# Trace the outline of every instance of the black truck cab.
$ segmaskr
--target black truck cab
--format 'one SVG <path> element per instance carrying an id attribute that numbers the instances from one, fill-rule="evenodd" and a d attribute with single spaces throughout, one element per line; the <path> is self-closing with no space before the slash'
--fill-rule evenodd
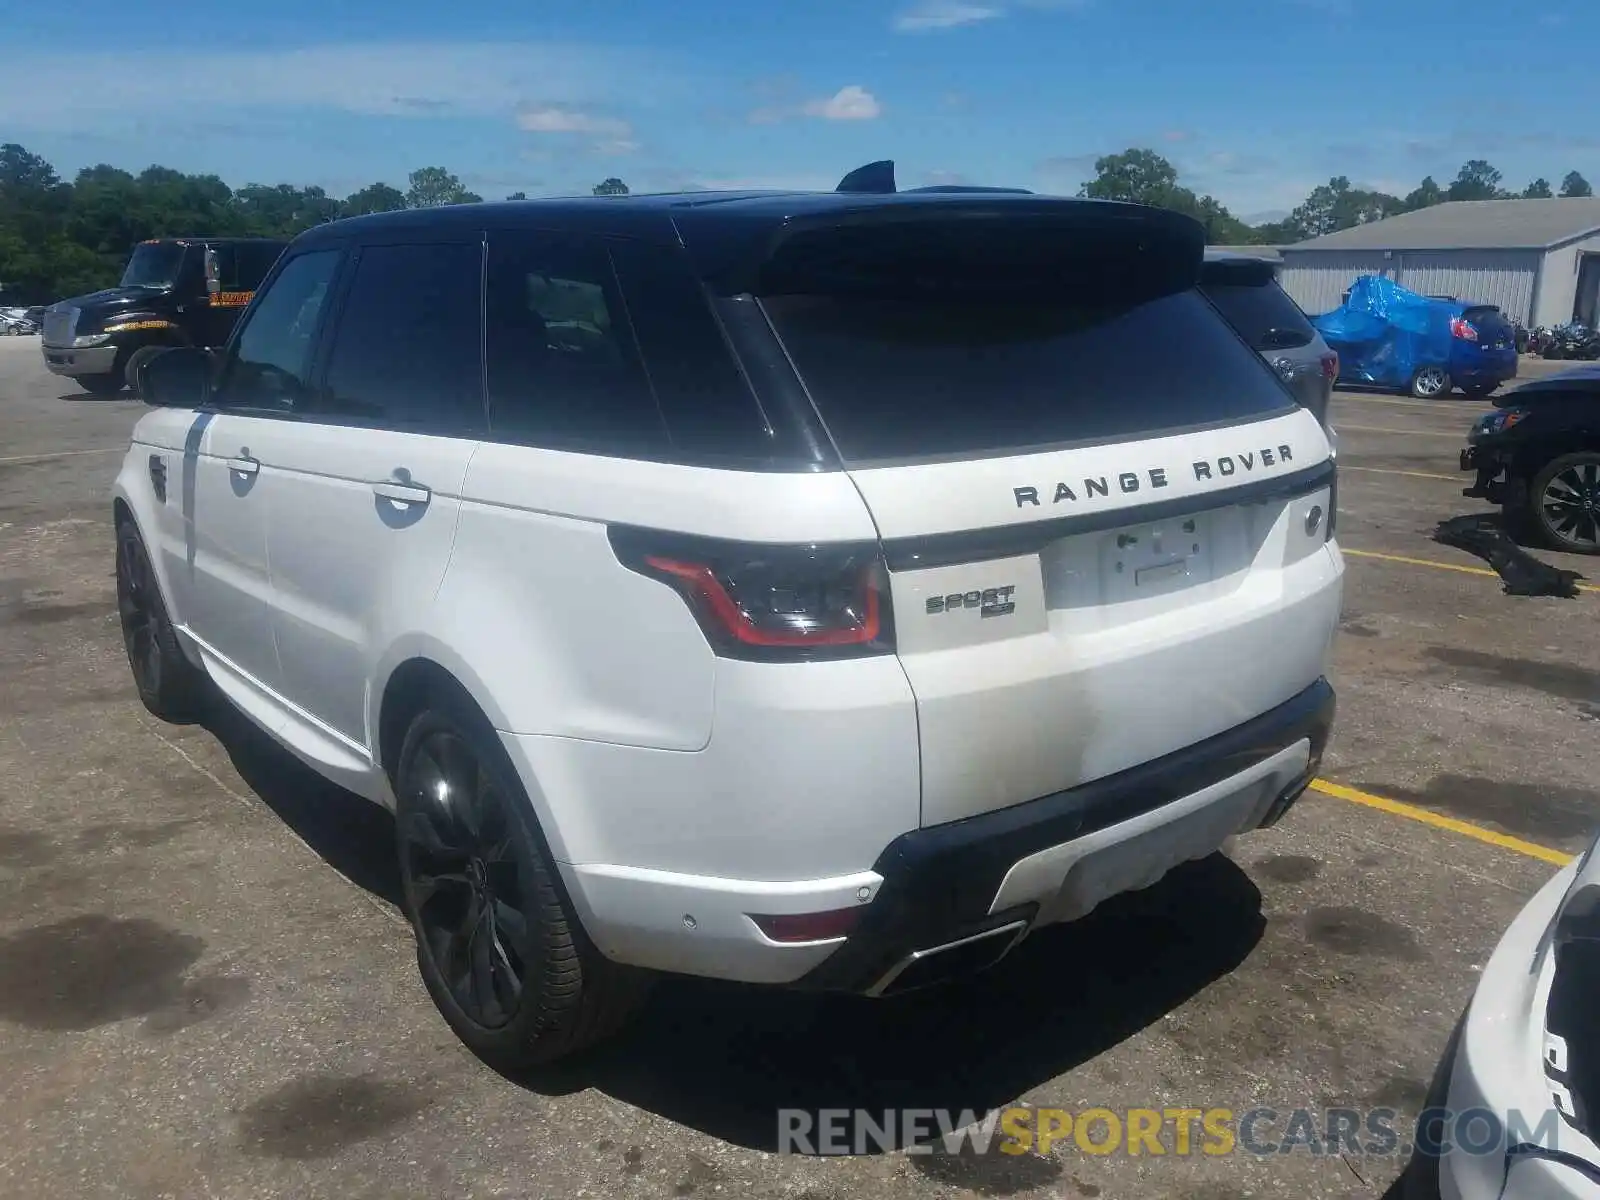
<path id="1" fill-rule="evenodd" d="M 260 283 L 287 243 L 276 239 L 234 238 L 158 238 L 137 244 L 116 287 L 58 302 L 45 311 L 41 343 L 46 366 L 54 374 L 71 377 L 88 392 L 109 395 L 133 383 L 138 366 L 163 350 L 175 346 L 217 347 L 223 344 Z"/>

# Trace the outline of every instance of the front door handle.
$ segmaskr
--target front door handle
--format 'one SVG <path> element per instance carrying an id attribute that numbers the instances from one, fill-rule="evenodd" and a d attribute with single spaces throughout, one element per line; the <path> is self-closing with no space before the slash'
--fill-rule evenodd
<path id="1" fill-rule="evenodd" d="M 259 472 L 261 463 L 257 459 L 247 456 L 228 458 L 227 463 L 230 470 L 240 474 L 253 476 Z"/>
<path id="2" fill-rule="evenodd" d="M 398 503 L 422 506 L 428 504 L 431 499 L 431 490 L 426 486 L 414 483 L 382 482 L 373 485 L 373 491 L 378 496 Z"/>

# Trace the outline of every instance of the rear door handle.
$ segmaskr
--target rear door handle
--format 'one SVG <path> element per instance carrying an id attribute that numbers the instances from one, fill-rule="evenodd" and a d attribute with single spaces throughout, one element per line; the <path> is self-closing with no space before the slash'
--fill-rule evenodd
<path id="1" fill-rule="evenodd" d="M 254 475 L 259 472 L 261 463 L 257 459 L 247 456 L 228 458 L 227 465 L 231 471 L 246 475 Z"/>
<path id="2" fill-rule="evenodd" d="M 373 491 L 378 496 L 399 503 L 414 505 L 427 505 L 431 499 L 431 490 L 426 486 L 412 483 L 382 482 L 373 485 Z"/>

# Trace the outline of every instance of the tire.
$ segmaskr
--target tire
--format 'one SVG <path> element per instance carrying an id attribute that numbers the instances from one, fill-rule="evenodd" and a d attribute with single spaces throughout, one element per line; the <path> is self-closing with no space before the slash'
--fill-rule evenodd
<path id="1" fill-rule="evenodd" d="M 163 601 L 144 543 L 131 519 L 117 522 L 116 576 L 119 620 L 132 674 L 142 703 L 154 716 L 171 723 L 190 723 L 201 714 L 207 694 L 208 679 L 183 653 Z"/>
<path id="2" fill-rule="evenodd" d="M 1410 382 L 1409 389 L 1412 396 L 1421 399 L 1435 399 L 1447 396 L 1451 389 L 1451 382 L 1448 374 L 1443 368 L 1435 366 L 1424 366 L 1415 372 Z"/>
<path id="3" fill-rule="evenodd" d="M 125 384 L 124 373 L 118 369 L 106 374 L 77 376 L 75 381 L 87 392 L 96 395 L 112 395 L 122 390 Z"/>
<path id="4" fill-rule="evenodd" d="M 403 907 L 415 934 L 420 974 L 434 1004 L 461 1041 L 491 1067 L 504 1071 L 525 1070 L 572 1055 L 618 1032 L 642 1005 L 649 991 L 649 974 L 609 962 L 587 940 L 565 891 L 515 770 L 489 723 L 463 695 L 434 693 L 406 732 L 395 769 L 396 825 Z"/>
<path id="5" fill-rule="evenodd" d="M 1527 489 L 1527 508 L 1534 531 L 1545 546 L 1555 550 L 1588 555 L 1600 555 L 1600 451 L 1589 450 L 1560 456 L 1547 463 L 1533 475 Z"/>
<path id="6" fill-rule="evenodd" d="M 163 345 L 144 346 L 135 351 L 129 356 L 123 371 L 123 377 L 126 385 L 136 396 L 141 394 L 138 382 L 138 371 L 145 364 L 171 347 Z"/>

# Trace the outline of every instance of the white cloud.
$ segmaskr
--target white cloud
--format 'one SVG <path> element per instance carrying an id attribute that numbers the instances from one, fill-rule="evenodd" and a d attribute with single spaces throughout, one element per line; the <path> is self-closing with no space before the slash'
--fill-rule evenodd
<path id="1" fill-rule="evenodd" d="M 618 139 L 628 139 L 632 131 L 628 122 L 615 118 L 557 106 L 545 106 L 522 111 L 517 116 L 517 125 L 525 131 L 539 133 L 578 133 Z"/>
<path id="2" fill-rule="evenodd" d="M 415 118 L 511 115 L 535 98 L 578 108 L 647 93 L 657 98 L 672 83 L 654 62 L 637 55 L 597 47 L 548 43 L 384 43 L 317 44 L 288 50 L 180 52 L 150 49 L 62 54 L 0 54 L 0 125 L 82 131 L 95 125 L 122 124 L 164 114 L 192 115 L 195 110 L 334 110 L 361 115 Z M 84 87 L 84 79 L 116 79 L 116 87 Z"/>
<path id="3" fill-rule="evenodd" d="M 1003 9 L 993 4 L 974 3 L 967 0 L 922 0 L 895 17 L 894 27 L 901 32 L 921 32 L 958 27 L 994 19 L 1002 15 Z"/>
<path id="4" fill-rule="evenodd" d="M 897 31 L 908 33 L 921 33 L 973 25 L 1003 17 L 1013 7 L 1050 11 L 1078 10 L 1086 6 L 1089 0 L 916 0 L 913 4 L 896 15 L 892 24 Z"/>
<path id="5" fill-rule="evenodd" d="M 831 96 L 815 99 L 799 104 L 778 104 L 763 106 L 750 112 L 747 119 L 753 124 L 771 124 L 797 117 L 808 117 L 833 121 L 871 120 L 881 115 L 883 107 L 873 94 L 861 85 L 846 85 Z"/>
<path id="6" fill-rule="evenodd" d="M 882 109 L 876 98 L 861 85 L 846 85 L 829 98 L 811 101 L 804 105 L 803 112 L 809 116 L 835 121 L 872 120 L 881 115 Z"/>

